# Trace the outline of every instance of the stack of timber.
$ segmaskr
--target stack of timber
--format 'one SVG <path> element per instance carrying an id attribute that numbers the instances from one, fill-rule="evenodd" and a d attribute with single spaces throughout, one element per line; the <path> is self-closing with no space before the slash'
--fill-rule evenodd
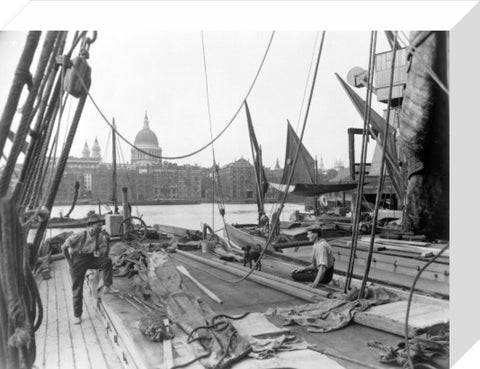
<path id="1" fill-rule="evenodd" d="M 385 283 L 389 285 L 404 288 L 410 288 L 419 271 L 436 255 L 444 244 L 432 244 L 417 242 L 381 239 L 375 239 L 373 255 L 369 279 L 378 283 Z M 416 291 L 430 294 L 435 294 L 447 299 L 449 295 L 449 256 L 448 252 L 439 257 L 424 270 L 420 276 Z M 334 252 L 336 272 L 342 274 L 346 273 L 350 256 L 351 246 L 351 237 L 328 240 Z M 366 264 L 370 242 L 368 237 L 361 237 L 357 243 L 357 250 L 355 256 L 355 263 L 354 276 L 361 278 Z"/>

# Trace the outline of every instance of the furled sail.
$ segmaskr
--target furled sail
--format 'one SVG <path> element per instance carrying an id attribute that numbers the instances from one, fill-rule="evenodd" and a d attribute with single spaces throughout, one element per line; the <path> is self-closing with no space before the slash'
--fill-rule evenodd
<path id="1" fill-rule="evenodd" d="M 257 141 L 250 113 L 247 102 L 245 100 L 245 107 L 246 113 L 249 132 L 250 140 L 255 171 L 256 180 L 257 200 L 257 208 L 259 214 L 264 213 L 264 198 L 267 191 L 269 185 L 267 181 L 262 162 L 261 149 Z"/>
<path id="2" fill-rule="evenodd" d="M 397 152 L 395 146 L 395 133 L 391 130 L 386 141 L 383 139 L 383 135 L 385 124 L 385 119 L 380 116 L 376 111 L 370 108 L 370 123 L 372 132 L 377 137 L 377 142 L 382 148 L 385 147 L 387 171 L 391 179 L 396 193 L 401 202 L 404 200 L 406 191 L 406 184 L 403 178 L 400 170 L 398 166 L 399 161 Z M 335 74 L 359 114 L 363 116 L 365 111 L 366 103 L 338 74 Z"/>
<path id="3" fill-rule="evenodd" d="M 344 183 L 322 184 L 314 184 L 298 183 L 294 185 L 290 185 L 287 192 L 295 195 L 305 197 L 317 197 L 327 193 L 342 192 L 351 190 L 356 189 L 357 185 L 356 181 L 351 183 Z M 285 192 L 286 188 L 286 184 L 280 184 L 270 183 L 271 186 L 279 191 Z"/>

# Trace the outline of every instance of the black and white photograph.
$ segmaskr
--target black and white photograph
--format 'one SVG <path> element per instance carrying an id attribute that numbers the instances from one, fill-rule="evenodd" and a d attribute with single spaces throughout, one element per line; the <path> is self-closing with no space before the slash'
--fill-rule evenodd
<path id="1" fill-rule="evenodd" d="M 452 29 L 473 7 L 479 15 L 477 2 L 393 2 L 375 2 L 343 2 L 334 10 L 329 2 L 177 2 L 147 2 L 136 7 L 128 2 L 106 2 L 101 7 L 77 5 L 78 15 L 63 2 L 46 2 L 45 20 L 36 1 L 9 13 L 0 34 L 0 368 L 44 369 L 155 368 L 257 369 L 288 368 L 369 369 L 470 368 L 474 361 L 460 360 L 480 337 L 475 309 L 476 271 L 476 207 L 475 180 L 476 163 L 474 122 L 478 53 L 474 32 L 460 38 Z M 464 59 L 468 61 L 457 81 L 470 82 L 470 91 L 456 85 L 454 78 Z M 456 119 L 457 103 L 461 99 L 469 108 L 467 118 Z"/>

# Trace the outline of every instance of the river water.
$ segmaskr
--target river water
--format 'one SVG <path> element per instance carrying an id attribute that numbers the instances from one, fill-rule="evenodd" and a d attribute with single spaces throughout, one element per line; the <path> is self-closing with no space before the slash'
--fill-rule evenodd
<path id="1" fill-rule="evenodd" d="M 182 205 L 160 205 L 132 206 L 132 216 L 141 216 L 148 226 L 152 226 L 155 224 L 160 224 L 201 230 L 204 223 L 209 224 L 213 229 L 217 230 L 223 227 L 223 222 L 218 210 L 218 206 L 215 204 L 202 203 L 204 204 Z M 256 204 L 225 204 L 225 221 L 229 223 L 257 223 L 257 209 Z M 94 210 L 98 213 L 98 206 L 88 205 L 76 206 L 70 217 L 73 218 L 80 218 L 85 217 L 88 211 Z M 303 210 L 305 206 L 297 204 L 286 204 L 281 215 L 281 220 L 288 220 L 291 213 L 297 210 Z M 70 206 L 54 206 L 50 217 L 58 217 L 60 213 L 65 214 L 69 211 Z M 277 204 L 265 204 L 266 214 L 270 216 L 273 208 L 276 208 Z M 108 208 L 101 208 L 102 213 L 109 212 Z"/>

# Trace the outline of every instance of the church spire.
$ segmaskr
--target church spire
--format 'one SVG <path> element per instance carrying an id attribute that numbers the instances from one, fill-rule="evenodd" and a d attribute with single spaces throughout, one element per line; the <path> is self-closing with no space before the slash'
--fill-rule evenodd
<path id="1" fill-rule="evenodd" d="M 87 141 L 85 141 L 85 143 L 84 147 L 82 151 L 82 158 L 90 158 L 90 149 L 89 149 Z"/>
<path id="2" fill-rule="evenodd" d="M 145 109 L 144 125 L 144 129 L 149 129 L 149 121 L 148 119 L 147 112 Z"/>
<path id="3" fill-rule="evenodd" d="M 98 141 L 97 137 L 95 137 L 94 143 L 92 147 L 91 153 L 93 158 L 101 159 L 101 149 L 99 144 Z"/>
<path id="4" fill-rule="evenodd" d="M 280 169 L 279 161 L 278 157 L 276 160 L 276 164 L 274 169 Z"/>

